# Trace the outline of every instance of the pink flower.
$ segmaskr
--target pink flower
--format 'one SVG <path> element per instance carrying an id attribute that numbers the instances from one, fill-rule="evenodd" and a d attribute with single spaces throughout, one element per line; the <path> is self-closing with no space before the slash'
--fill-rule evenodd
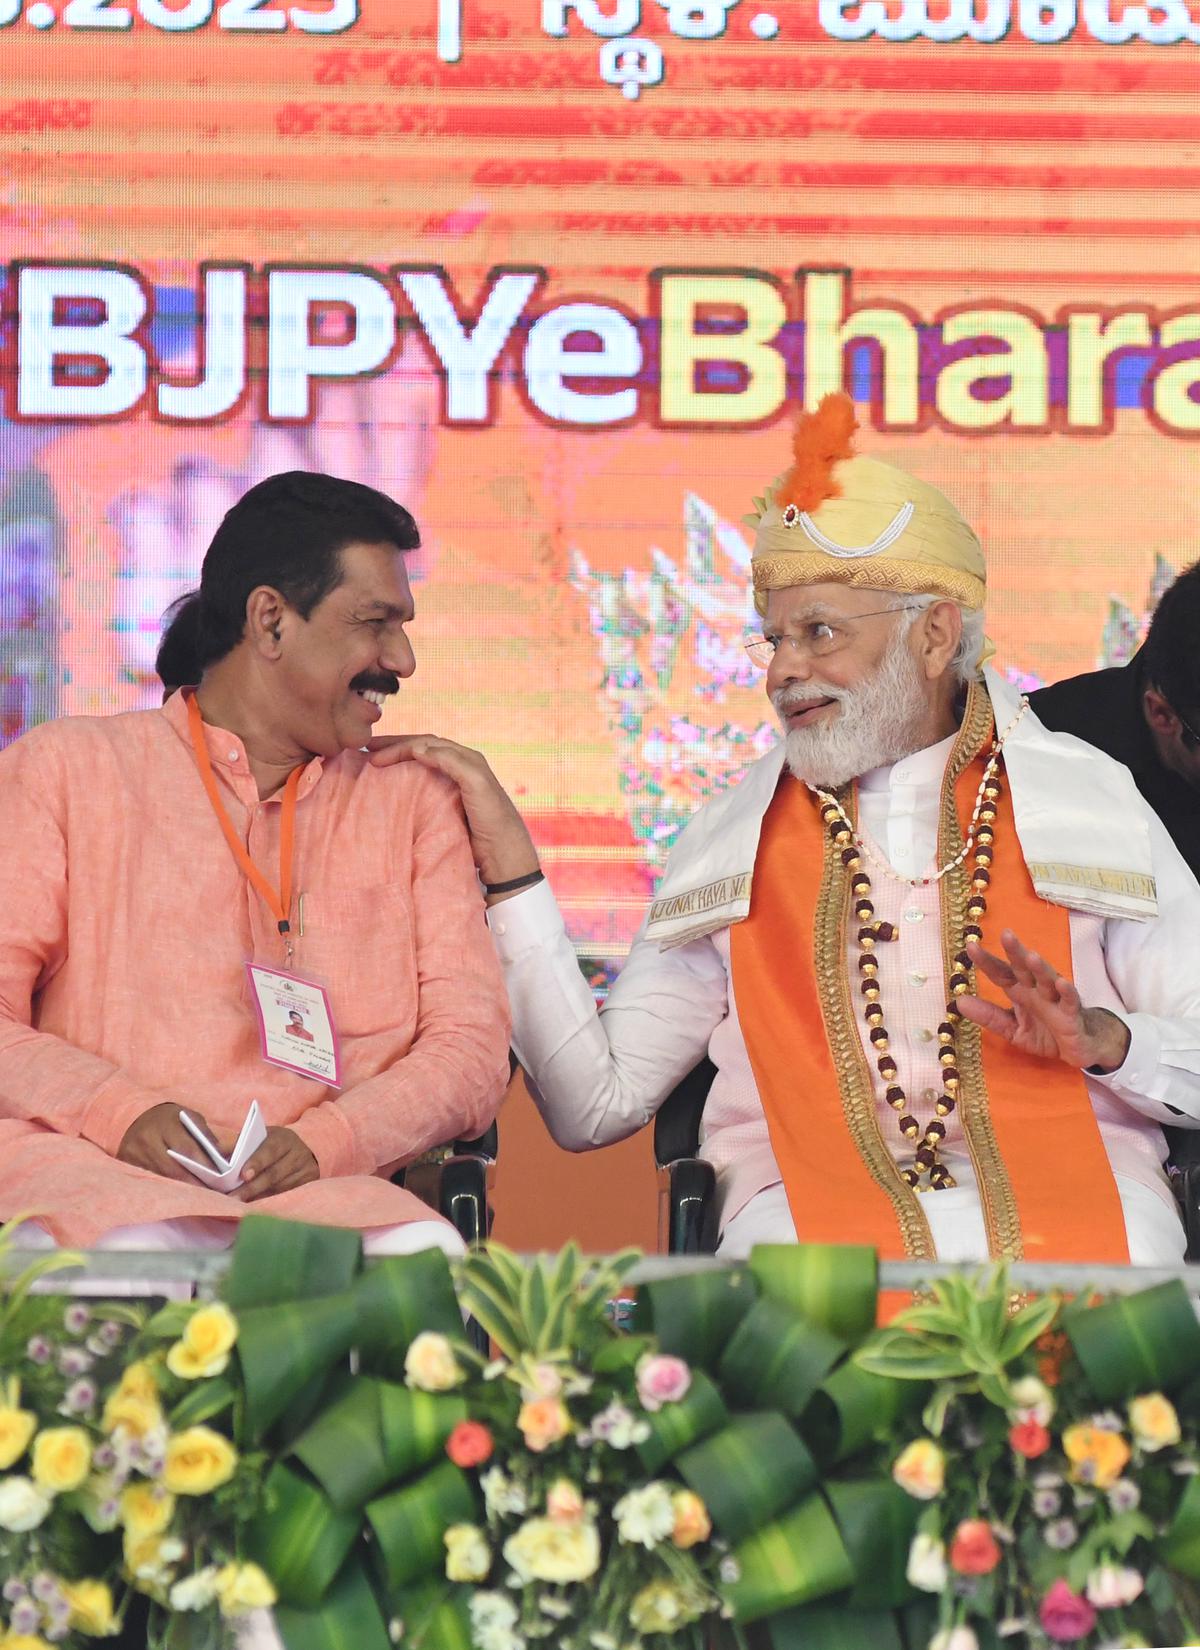
<path id="1" fill-rule="evenodd" d="M 689 1366 L 677 1357 L 660 1354 L 646 1356 L 639 1361 L 637 1368 L 637 1389 L 643 1408 L 652 1412 L 659 1410 L 664 1404 L 681 1401 L 689 1389 L 692 1378 Z"/>
<path id="2" fill-rule="evenodd" d="M 1068 1642 L 1085 1638 L 1096 1625 L 1097 1618 L 1096 1611 L 1088 1601 L 1073 1591 L 1064 1579 L 1056 1580 L 1043 1599 L 1039 1611 L 1040 1623 L 1050 1637 L 1060 1642 Z"/>

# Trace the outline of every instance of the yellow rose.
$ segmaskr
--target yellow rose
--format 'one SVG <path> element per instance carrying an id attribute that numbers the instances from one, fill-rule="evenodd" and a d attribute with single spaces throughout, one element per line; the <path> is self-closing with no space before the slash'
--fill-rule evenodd
<path id="1" fill-rule="evenodd" d="M 23 1455 L 36 1428 L 36 1418 L 33 1413 L 6 1405 L 0 1409 L 0 1471 L 7 1470 Z"/>
<path id="2" fill-rule="evenodd" d="M 492 1554 L 482 1530 L 472 1524 L 461 1524 L 448 1527 L 444 1534 L 446 1550 L 445 1573 L 451 1582 L 476 1583 L 485 1580 L 491 1568 Z"/>
<path id="3" fill-rule="evenodd" d="M 123 1543 L 123 1557 L 126 1570 L 137 1589 L 158 1596 L 173 1579 L 172 1566 L 185 1556 L 186 1548 L 182 1541 L 171 1535 L 154 1535 L 134 1536 L 127 1530 Z"/>
<path id="4" fill-rule="evenodd" d="M 228 1364 L 230 1351 L 237 1339 L 238 1327 L 236 1319 L 222 1302 L 199 1308 L 189 1321 L 182 1337 L 168 1352 L 166 1362 L 171 1373 L 182 1379 L 210 1378 L 223 1372 Z"/>
<path id="5" fill-rule="evenodd" d="M 83 1484 L 91 1469 L 91 1445 L 87 1434 L 81 1427 L 62 1427 L 45 1430 L 36 1437 L 32 1451 L 32 1478 L 40 1488 L 55 1493 L 73 1491 Z"/>
<path id="6" fill-rule="evenodd" d="M 1110 1487 L 1121 1475 L 1131 1456 L 1130 1446 L 1120 1433 L 1081 1422 L 1067 1429 L 1062 1440 L 1064 1452 L 1072 1464 L 1071 1479 L 1102 1489 Z"/>
<path id="7" fill-rule="evenodd" d="M 215 1587 L 222 1614 L 227 1617 L 234 1617 L 256 1609 L 272 1607 L 276 1603 L 277 1594 L 269 1578 L 258 1565 L 251 1563 L 229 1563 L 219 1570 L 215 1579 Z"/>
<path id="8" fill-rule="evenodd" d="M 119 1515 L 125 1530 L 133 1537 L 161 1534 L 169 1526 L 175 1509 L 175 1497 L 157 1485 L 145 1482 L 133 1482 L 124 1488 L 119 1497 Z"/>
<path id="9" fill-rule="evenodd" d="M 682 1490 L 674 1493 L 670 1499 L 675 1516 L 675 1524 L 671 1539 L 675 1546 L 685 1550 L 709 1538 L 712 1529 L 711 1522 L 705 1503 L 699 1496 L 688 1490 Z"/>
<path id="10" fill-rule="evenodd" d="M 164 1420 L 161 1408 L 156 1398 L 146 1398 L 133 1393 L 123 1393 L 119 1388 L 106 1402 L 102 1420 L 104 1430 L 111 1433 L 122 1427 L 132 1438 L 141 1439 L 162 1425 Z"/>
<path id="11" fill-rule="evenodd" d="M 525 1402 L 522 1406 L 518 1416 L 518 1425 L 524 1436 L 526 1446 L 532 1451 L 539 1453 L 566 1437 L 571 1429 L 571 1420 L 565 1405 L 557 1398 L 541 1398 Z"/>
<path id="12" fill-rule="evenodd" d="M 545 1517 L 527 1520 L 506 1542 L 503 1549 L 505 1559 L 523 1584 L 536 1580 L 558 1583 L 566 1583 L 586 1580 L 596 1573 L 600 1562 L 599 1536 L 595 1524 L 585 1521 L 562 1523 Z"/>
<path id="13" fill-rule="evenodd" d="M 449 1390 L 460 1384 L 463 1379 L 463 1372 L 455 1357 L 452 1345 L 445 1336 L 435 1332 L 426 1331 L 418 1335 L 409 1346 L 405 1359 L 406 1384 L 424 1391 L 437 1392 Z"/>
<path id="14" fill-rule="evenodd" d="M 52 1646 L 43 1638 L 35 1634 L 17 1634 L 7 1633 L 0 1641 L 0 1650 L 53 1650 Z"/>
<path id="15" fill-rule="evenodd" d="M 1180 1443 L 1181 1433 L 1179 1418 L 1172 1404 L 1162 1393 L 1153 1393 L 1133 1399 L 1128 1406 L 1128 1415 L 1135 1442 L 1143 1451 L 1152 1452 Z"/>
<path id="16" fill-rule="evenodd" d="M 90 1637 L 112 1636 L 119 1631 L 119 1624 L 115 1617 L 111 1592 L 107 1583 L 92 1579 L 83 1579 L 75 1582 L 62 1581 L 61 1588 L 70 1607 L 70 1627 Z"/>
<path id="17" fill-rule="evenodd" d="M 205 1426 L 195 1426 L 171 1437 L 167 1444 L 162 1482 L 174 1494 L 204 1495 L 231 1480 L 237 1465 L 238 1456 L 231 1443 L 220 1434 Z"/>
<path id="18" fill-rule="evenodd" d="M 932 1500 L 940 1494 L 944 1486 L 945 1458 L 939 1446 L 932 1439 L 922 1438 L 911 1443 L 893 1465 L 892 1477 L 909 1495 L 921 1500 Z"/>
<path id="19" fill-rule="evenodd" d="M 144 1400 L 157 1402 L 159 1395 L 158 1383 L 151 1364 L 145 1360 L 139 1360 L 127 1366 L 122 1375 L 118 1389 L 122 1396 L 139 1398 Z"/>

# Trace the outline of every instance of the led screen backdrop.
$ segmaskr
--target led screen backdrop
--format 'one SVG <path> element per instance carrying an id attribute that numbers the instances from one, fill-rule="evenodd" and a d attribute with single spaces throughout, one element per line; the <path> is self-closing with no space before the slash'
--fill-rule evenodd
<path id="1" fill-rule="evenodd" d="M 426 541 L 416 560 L 418 669 L 387 725 L 431 729 L 483 746 L 528 813 L 595 983 L 619 962 L 678 824 L 773 740 L 770 715 L 741 645 L 750 620 L 744 512 L 785 461 L 794 406 L 844 382 L 860 403 L 866 448 L 918 470 L 951 493 L 982 533 L 991 558 L 991 629 L 1005 666 L 1022 679 L 1050 679 L 1127 653 L 1161 582 L 1199 553 L 1195 441 L 1200 428 L 1200 3 L 1057 0 L 124 0 L 0 0 L 0 117 L 4 284 L 0 296 L 0 740 L 50 715 L 117 711 L 156 702 L 152 665 L 161 610 L 194 581 L 211 528 L 241 488 L 280 468 L 321 468 L 380 485 L 414 509 Z"/>

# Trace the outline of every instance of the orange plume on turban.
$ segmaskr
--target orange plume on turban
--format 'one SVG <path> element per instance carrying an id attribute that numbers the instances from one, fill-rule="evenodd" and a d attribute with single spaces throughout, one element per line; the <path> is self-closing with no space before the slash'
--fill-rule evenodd
<path id="1" fill-rule="evenodd" d="M 825 395 L 814 412 L 801 414 L 794 436 L 794 462 L 775 491 L 775 502 L 781 510 L 793 503 L 800 511 L 813 512 L 825 499 L 841 496 L 842 488 L 832 473 L 834 465 L 854 455 L 853 435 L 859 426 L 853 402 L 844 391 Z"/>

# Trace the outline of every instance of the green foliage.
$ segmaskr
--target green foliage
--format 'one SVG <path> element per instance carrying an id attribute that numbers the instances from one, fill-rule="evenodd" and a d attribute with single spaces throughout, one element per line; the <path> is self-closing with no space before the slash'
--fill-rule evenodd
<path id="1" fill-rule="evenodd" d="M 591 1354 L 615 1334 L 606 1316 L 607 1303 L 619 1293 L 625 1275 L 638 1258 L 637 1250 L 627 1250 L 598 1263 L 584 1258 L 576 1244 L 569 1244 L 556 1256 L 542 1256 L 525 1266 L 505 1247 L 492 1243 L 467 1256 L 458 1266 L 459 1296 L 464 1308 L 479 1321 L 504 1356 L 515 1363 L 554 1362 Z"/>
<path id="2" fill-rule="evenodd" d="M 854 1354 L 854 1362 L 861 1368 L 889 1379 L 952 1382 L 956 1393 L 978 1392 L 1001 1409 L 1009 1404 L 1009 1381 L 1012 1368 L 1052 1323 L 1061 1307 L 1058 1295 L 1020 1303 L 1011 1286 L 1007 1267 L 1001 1266 L 975 1280 L 959 1274 L 937 1281 L 930 1288 L 931 1300 L 899 1314 L 888 1330 L 878 1333 Z"/>

